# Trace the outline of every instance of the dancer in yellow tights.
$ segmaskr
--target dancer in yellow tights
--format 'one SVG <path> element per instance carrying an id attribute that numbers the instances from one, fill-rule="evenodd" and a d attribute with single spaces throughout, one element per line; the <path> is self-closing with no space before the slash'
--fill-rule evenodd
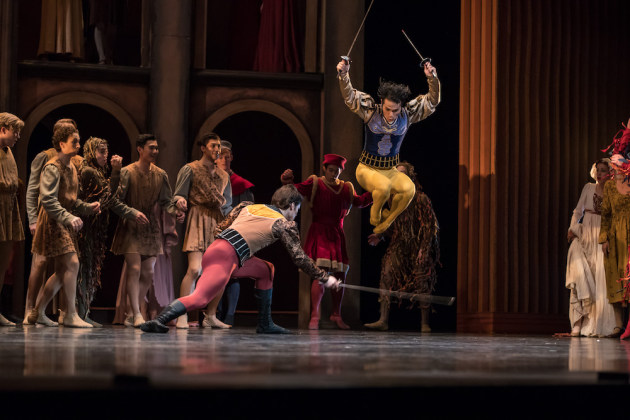
<path id="1" fill-rule="evenodd" d="M 384 232 L 402 211 L 406 209 L 415 194 L 415 186 L 408 176 L 396 170 L 399 160 L 399 152 L 403 139 L 410 125 L 426 118 L 433 113 L 440 100 L 440 83 L 436 75 L 436 69 L 428 62 L 423 66 L 429 87 L 429 92 L 406 102 L 411 93 L 407 86 L 390 82 L 381 82 L 378 90 L 379 104 L 371 96 L 352 87 L 349 76 L 350 65 L 342 59 L 337 66 L 338 76 L 341 92 L 347 106 L 362 119 L 366 126 L 363 150 L 356 171 L 356 177 L 360 185 L 366 190 L 371 192 L 374 199 L 370 214 L 370 222 L 374 227 L 374 233 L 379 234 Z M 383 210 L 383 206 L 388 200 L 392 198 L 390 210 Z"/>

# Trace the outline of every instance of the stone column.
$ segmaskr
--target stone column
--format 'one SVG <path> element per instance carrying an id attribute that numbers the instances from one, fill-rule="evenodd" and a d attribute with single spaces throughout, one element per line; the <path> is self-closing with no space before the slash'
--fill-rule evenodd
<path id="1" fill-rule="evenodd" d="M 174 186 L 178 171 L 188 161 L 188 119 L 189 79 L 191 64 L 191 24 L 192 0 L 155 0 L 152 4 L 152 26 L 150 100 L 150 128 L 159 140 L 160 150 L 158 165 L 167 171 L 172 186 Z M 172 248 L 173 273 L 176 291 L 185 271 L 185 262 L 179 246 Z"/>
<path id="2" fill-rule="evenodd" d="M 355 177 L 355 171 L 362 148 L 363 136 L 363 125 L 361 120 L 347 108 L 341 96 L 335 69 L 341 55 L 345 55 L 362 20 L 365 10 L 365 2 L 361 0 L 350 0 L 341 2 L 324 0 L 324 32 L 325 38 L 322 64 L 325 77 L 323 97 L 323 133 L 321 154 L 334 153 L 345 156 L 348 160 L 345 171 L 341 175 L 342 179 L 352 182 L 357 190 L 361 189 Z M 344 223 L 350 266 L 347 282 L 351 284 L 360 284 L 361 274 L 361 217 L 365 216 L 362 210 L 353 208 Z M 364 31 L 361 32 L 351 54 L 352 60 L 350 74 L 353 85 L 359 89 L 363 89 L 364 73 Z M 359 298 L 358 293 L 347 293 L 343 300 L 342 313 L 345 321 L 355 327 L 360 325 Z M 328 314 L 330 310 L 324 307 L 324 314 Z M 325 298 L 323 302 L 329 302 Z"/>

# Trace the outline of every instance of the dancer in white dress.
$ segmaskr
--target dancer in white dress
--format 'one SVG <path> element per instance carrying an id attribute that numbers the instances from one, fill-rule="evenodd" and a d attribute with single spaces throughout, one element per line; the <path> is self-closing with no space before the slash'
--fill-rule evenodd
<path id="1" fill-rule="evenodd" d="M 569 315 L 572 328 L 571 336 L 606 336 L 612 334 L 616 325 L 613 307 L 608 301 L 606 287 L 606 279 L 602 246 L 598 244 L 601 222 L 600 210 L 603 197 L 604 185 L 610 176 L 610 160 L 606 158 L 596 161 L 591 170 L 591 176 L 597 183 L 587 183 L 583 189 L 578 204 L 574 210 L 568 234 L 568 240 L 570 244 L 567 260 L 566 281 L 566 286 L 570 291 L 570 304 Z"/>

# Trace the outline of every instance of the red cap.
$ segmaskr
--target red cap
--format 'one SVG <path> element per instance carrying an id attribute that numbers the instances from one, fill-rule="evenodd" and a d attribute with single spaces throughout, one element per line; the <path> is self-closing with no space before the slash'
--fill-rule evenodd
<path id="1" fill-rule="evenodd" d="M 325 154 L 324 157 L 323 165 L 333 164 L 344 170 L 344 166 L 347 160 L 347 159 L 342 156 L 335 154 Z"/>

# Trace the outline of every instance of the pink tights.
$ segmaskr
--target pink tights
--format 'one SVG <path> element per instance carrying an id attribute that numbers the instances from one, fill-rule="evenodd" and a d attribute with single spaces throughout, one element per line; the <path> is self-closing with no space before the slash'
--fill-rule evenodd
<path id="1" fill-rule="evenodd" d="M 232 246 L 226 241 L 222 239 L 216 239 L 208 248 L 202 258 L 202 273 L 192 294 L 178 299 L 185 306 L 187 311 L 204 308 L 226 285 L 230 278 L 253 278 L 257 289 L 265 290 L 271 289 L 273 285 L 274 267 L 271 263 L 255 257 L 246 260 L 243 266 L 239 267 L 237 254 Z"/>

